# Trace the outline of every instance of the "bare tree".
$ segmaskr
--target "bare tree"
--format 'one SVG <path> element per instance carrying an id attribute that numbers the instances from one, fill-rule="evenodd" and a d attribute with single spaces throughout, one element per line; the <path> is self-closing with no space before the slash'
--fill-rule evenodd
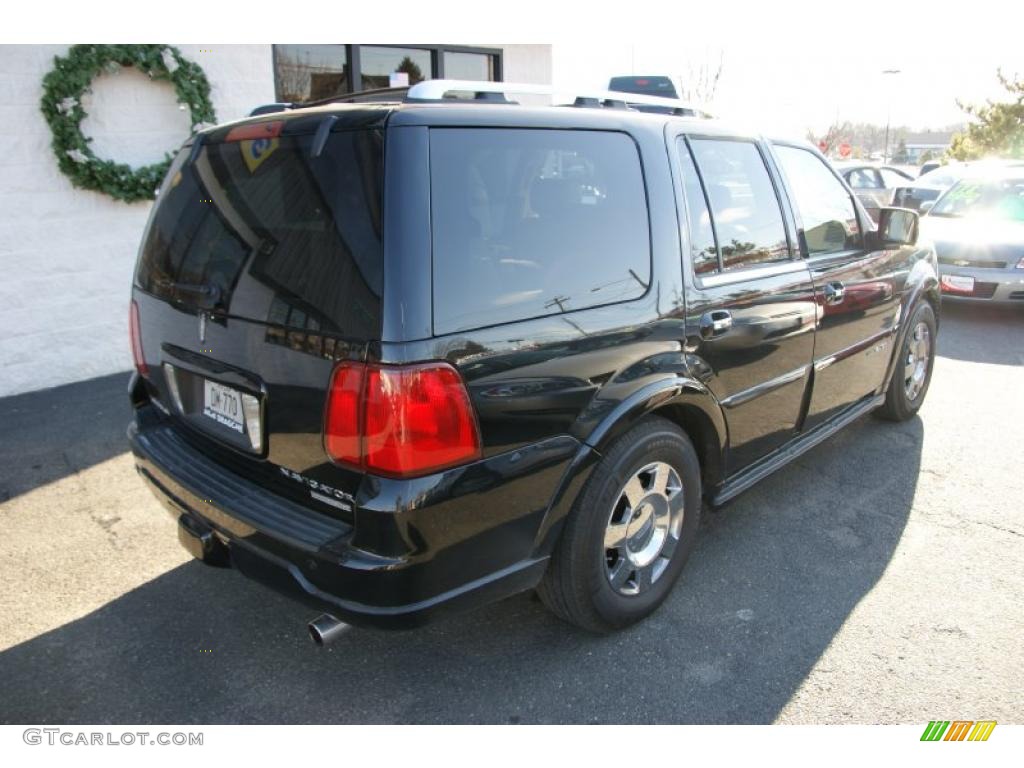
<path id="1" fill-rule="evenodd" d="M 852 128 L 851 124 L 847 121 L 840 123 L 837 118 L 827 129 L 823 134 L 817 134 L 808 128 L 806 136 L 807 140 L 817 145 L 824 155 L 828 155 L 841 143 L 848 140 Z"/>
<path id="2" fill-rule="evenodd" d="M 714 100 L 723 69 L 724 57 L 724 52 L 719 49 L 716 64 L 712 59 L 706 58 L 698 66 L 692 62 L 688 63 L 686 73 L 679 76 L 681 86 L 680 99 L 702 105 L 710 105 Z"/>

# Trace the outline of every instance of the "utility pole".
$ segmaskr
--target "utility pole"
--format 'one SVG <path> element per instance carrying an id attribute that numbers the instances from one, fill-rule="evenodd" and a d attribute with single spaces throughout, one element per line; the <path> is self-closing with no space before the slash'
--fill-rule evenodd
<path id="1" fill-rule="evenodd" d="M 885 132 L 883 159 L 883 164 L 888 164 L 889 160 L 889 142 L 891 115 L 891 109 L 892 93 L 890 87 L 887 91 L 887 118 Z M 897 69 L 887 69 L 882 71 L 881 75 L 897 75 L 901 74 L 901 70 Z"/>

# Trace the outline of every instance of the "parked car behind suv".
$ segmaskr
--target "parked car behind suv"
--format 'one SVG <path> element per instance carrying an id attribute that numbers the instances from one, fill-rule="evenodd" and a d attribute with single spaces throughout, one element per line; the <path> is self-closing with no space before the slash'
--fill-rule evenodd
<path id="1" fill-rule="evenodd" d="M 410 627 L 443 610 L 470 607 L 533 588 L 557 615 L 596 632 L 623 627 L 653 612 L 676 582 L 694 543 L 703 506 L 718 507 L 866 412 L 907 420 L 922 406 L 931 374 L 940 304 L 934 252 L 916 245 L 917 214 L 883 208 L 878 227 L 821 155 L 807 143 L 768 139 L 718 122 L 598 106 L 546 107 L 444 99 L 445 82 L 414 85 L 403 102 L 339 104 L 268 114 L 204 131 L 177 153 L 144 233 L 132 290 L 131 337 L 137 371 L 130 391 L 136 417 L 128 432 L 140 474 L 179 523 L 179 539 L 199 559 L 236 568 L 327 612 L 310 626 L 315 640 L 327 641 L 343 621 Z"/>
<path id="2" fill-rule="evenodd" d="M 1024 167 L 998 170 L 959 181 L 936 201 L 921 220 L 922 233 L 934 243 L 939 263 L 941 291 L 948 298 L 1024 305 Z"/>
<path id="3" fill-rule="evenodd" d="M 892 204 L 894 190 L 911 182 L 913 178 L 901 170 L 890 166 L 867 164 L 855 162 L 837 164 L 837 168 L 843 178 L 850 186 L 873 220 L 877 220 L 879 210 Z"/>

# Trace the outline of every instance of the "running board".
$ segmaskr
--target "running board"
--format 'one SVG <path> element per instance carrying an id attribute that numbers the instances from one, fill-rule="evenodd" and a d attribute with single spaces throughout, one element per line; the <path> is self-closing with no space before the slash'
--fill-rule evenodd
<path id="1" fill-rule="evenodd" d="M 854 421 L 885 403 L 885 394 L 869 397 L 841 414 L 796 439 L 788 445 L 765 457 L 722 484 L 709 501 L 713 507 L 722 506 L 763 479 L 781 468 L 830 437 Z"/>

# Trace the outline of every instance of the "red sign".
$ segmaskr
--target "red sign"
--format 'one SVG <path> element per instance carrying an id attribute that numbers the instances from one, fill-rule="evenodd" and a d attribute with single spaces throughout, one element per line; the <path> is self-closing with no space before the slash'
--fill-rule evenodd
<path id="1" fill-rule="evenodd" d="M 822 153 L 826 153 L 828 149 L 828 143 L 824 140 L 820 140 L 818 143 L 818 147 Z"/>
<path id="2" fill-rule="evenodd" d="M 850 156 L 851 152 L 851 148 L 850 143 L 844 142 L 839 145 L 839 153 L 842 158 L 846 158 Z"/>

